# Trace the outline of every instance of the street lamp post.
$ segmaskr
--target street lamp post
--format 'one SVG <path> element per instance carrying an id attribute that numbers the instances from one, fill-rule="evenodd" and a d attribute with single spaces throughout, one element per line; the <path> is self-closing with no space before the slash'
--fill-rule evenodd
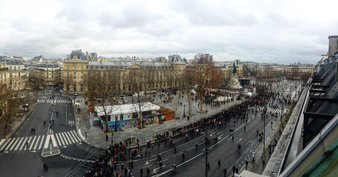
<path id="1" fill-rule="evenodd" d="M 209 125 L 207 122 L 206 126 L 205 141 L 205 177 L 208 177 L 208 141 L 209 143 L 208 138 L 208 129 Z M 208 116 L 206 118 L 208 121 Z M 207 115 L 207 112 L 206 113 Z"/>
<path id="2" fill-rule="evenodd" d="M 263 161 L 265 161 L 265 120 L 266 116 L 265 118 L 266 114 L 266 112 L 263 116 L 263 126 L 264 124 L 263 131 L 263 137 L 264 135 L 263 142 Z"/>
<path id="3" fill-rule="evenodd" d="M 129 142 L 127 141 L 129 145 L 129 159 L 130 163 L 129 161 L 129 165 L 130 171 L 132 169 L 133 157 L 131 155 L 131 146 L 132 138 L 131 127 L 130 129 L 130 138 Z"/>
<path id="4" fill-rule="evenodd" d="M 208 177 L 208 127 L 206 127 L 205 140 L 205 177 Z"/>

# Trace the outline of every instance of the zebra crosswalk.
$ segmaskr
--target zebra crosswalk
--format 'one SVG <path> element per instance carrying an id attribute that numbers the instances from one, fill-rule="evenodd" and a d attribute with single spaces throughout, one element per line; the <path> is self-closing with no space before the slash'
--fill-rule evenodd
<path id="1" fill-rule="evenodd" d="M 35 152 L 44 148 L 48 147 L 49 142 L 51 142 L 54 147 L 59 146 L 65 147 L 72 144 L 78 143 L 82 142 L 80 138 L 75 131 L 76 130 L 71 130 L 73 131 L 70 131 L 55 133 L 47 135 L 39 135 L 23 137 L 15 137 L 7 139 L 8 140 L 2 139 L 0 142 L 2 142 L 0 145 L 0 152 L 2 152 L 6 153 L 11 152 L 28 151 Z"/>
<path id="2" fill-rule="evenodd" d="M 37 136 L 20 137 L 10 138 L 6 141 L 4 141 L 4 142 L 0 149 L 1 152 L 18 151 L 33 151 L 40 150 L 45 139 L 46 135 L 35 135 Z"/>
<path id="3" fill-rule="evenodd" d="M 73 131 L 69 131 L 57 133 L 54 134 L 58 145 L 61 146 L 66 146 L 72 144 L 81 142 L 81 139 L 80 138 L 75 131 L 76 130 L 71 130 Z"/>

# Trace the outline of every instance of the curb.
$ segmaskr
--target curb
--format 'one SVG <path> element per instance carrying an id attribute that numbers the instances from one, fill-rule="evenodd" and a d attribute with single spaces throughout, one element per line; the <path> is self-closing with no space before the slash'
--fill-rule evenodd
<path id="1" fill-rule="evenodd" d="M 31 110 L 24 116 L 22 117 L 24 117 L 22 121 L 15 127 L 14 127 L 13 131 L 12 131 L 7 135 L 3 138 L 5 139 L 8 139 L 10 137 L 15 133 L 17 132 L 20 127 L 21 129 L 21 127 L 23 124 L 27 119 L 33 111 L 38 103 L 36 103 L 38 102 L 34 103 Z"/>
<path id="2" fill-rule="evenodd" d="M 86 160 L 73 157 L 65 156 L 67 155 L 60 154 L 60 157 L 64 158 L 64 159 L 77 161 L 82 162 L 91 163 L 95 163 L 95 161 L 91 160 Z"/>
<path id="3" fill-rule="evenodd" d="M 95 148 L 103 150 L 106 150 L 108 148 L 104 148 L 102 147 L 96 146 L 87 142 L 85 138 L 83 136 L 81 132 L 81 129 L 79 128 L 77 128 L 77 133 L 83 142 L 88 145 Z"/>
<path id="4" fill-rule="evenodd" d="M 74 103 L 72 102 L 73 113 L 75 121 L 75 125 L 76 131 L 79 136 L 83 142 L 89 146 L 99 149 L 104 150 L 106 150 L 106 148 L 104 148 L 97 146 L 91 144 L 87 142 L 85 138 L 83 136 L 81 132 L 81 128 L 80 130 L 78 123 L 79 125 L 79 122 L 77 116 L 76 110 L 74 106 Z M 74 100 L 68 95 L 62 95 L 62 96 L 71 100 Z"/>
<path id="5" fill-rule="evenodd" d="M 77 114 L 74 106 L 72 103 L 73 108 L 73 111 L 75 120 L 76 130 L 77 128 L 77 133 L 82 140 L 83 142 L 92 147 L 97 148 L 102 150 L 106 150 L 108 148 L 105 148 L 91 144 L 88 142 L 86 140 L 83 136 L 80 129 L 78 123 L 79 125 L 79 118 L 75 115 Z M 224 110 L 226 110 L 232 107 L 238 105 L 233 103 L 226 108 L 220 109 L 219 111 L 215 111 L 213 115 L 217 114 Z M 199 118 L 184 125 L 188 125 L 190 123 L 198 121 L 202 119 L 203 118 Z M 147 142 L 138 145 L 141 147 L 143 147 L 147 145 Z M 183 134 L 176 134 L 171 136 L 173 138 L 174 138 Z M 162 131 L 167 131 L 176 127 L 171 127 L 173 128 L 169 128 L 165 130 Z M 69 99 L 73 99 L 68 96 L 64 95 L 63 96 Z M 138 146 L 136 145 L 132 146 L 129 148 L 135 148 Z M 244 101 L 242 100 L 237 102 L 240 104 Z M 212 115 L 210 114 L 207 116 L 209 117 Z M 182 126 L 184 126 L 183 124 Z"/>

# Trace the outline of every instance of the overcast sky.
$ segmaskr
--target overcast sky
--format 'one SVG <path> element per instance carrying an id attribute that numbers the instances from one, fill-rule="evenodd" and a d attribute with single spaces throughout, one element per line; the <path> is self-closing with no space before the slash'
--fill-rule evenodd
<path id="1" fill-rule="evenodd" d="M 338 34 L 338 2 L 333 0 L 180 0 L 44 0 L 0 0 L 0 54 L 27 56 L 31 57 L 42 54 L 47 57 L 64 57 L 75 49 L 97 53 L 102 56 L 167 56 L 171 54 L 179 54 L 184 57 L 191 58 L 197 53 L 211 53 L 217 61 L 238 59 L 262 62 L 291 63 L 299 62 L 304 63 L 314 63 L 318 61 L 321 54 L 326 54 L 328 46 L 328 36 Z"/>

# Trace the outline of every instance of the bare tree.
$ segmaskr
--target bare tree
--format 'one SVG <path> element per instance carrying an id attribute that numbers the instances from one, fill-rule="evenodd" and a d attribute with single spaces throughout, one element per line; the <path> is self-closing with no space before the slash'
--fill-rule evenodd
<path id="1" fill-rule="evenodd" d="M 181 86 L 181 90 L 185 93 L 187 97 L 188 107 L 188 119 L 192 114 L 192 102 L 193 98 L 195 95 L 196 94 L 195 89 L 195 84 L 194 79 L 195 75 L 194 74 L 195 70 L 193 66 L 192 65 L 188 65 L 185 69 L 183 75 L 184 76 L 180 78 L 182 79 L 177 82 L 182 83 Z"/>
<path id="2" fill-rule="evenodd" d="M 1 130 L 3 130 L 3 135 L 5 135 L 9 132 L 11 128 L 11 124 L 16 116 L 18 112 L 18 109 L 19 103 L 17 99 L 17 92 L 13 90 L 10 90 L 6 85 L 2 84 L 0 84 L 0 121 L 2 126 Z"/>
<path id="3" fill-rule="evenodd" d="M 299 66 L 296 64 L 291 67 L 290 75 L 291 79 L 298 79 L 299 75 Z"/>
<path id="4" fill-rule="evenodd" d="M 203 62 L 203 64 L 201 64 L 196 60 L 192 62 L 194 70 L 193 71 L 194 75 L 193 80 L 197 87 L 196 89 L 197 93 L 197 97 L 200 101 L 200 111 L 203 111 L 203 105 L 205 102 L 206 96 L 209 96 L 208 91 L 210 88 L 214 88 L 219 85 L 221 76 L 219 75 L 220 71 L 217 69 L 212 61 L 207 62 Z"/>
<path id="5" fill-rule="evenodd" d="M 43 89 L 44 81 L 44 80 L 39 77 L 33 76 L 35 75 L 30 75 L 27 81 L 27 84 L 31 91 L 32 91 L 33 95 L 33 100 L 36 100 L 38 91 L 41 91 Z"/>
<path id="6" fill-rule="evenodd" d="M 147 75 L 143 68 L 139 65 L 132 65 L 127 72 L 126 77 L 127 81 L 128 79 L 128 83 L 129 91 L 136 94 L 133 95 L 133 97 L 136 96 L 138 107 L 138 117 L 140 125 L 139 128 L 143 128 L 144 127 L 143 122 L 142 109 L 145 93 L 146 95 L 145 88 L 150 86 L 146 84 L 155 84 L 156 81 L 154 81 L 156 76 L 151 76 Z M 154 79 L 152 82 L 151 79 Z"/>
<path id="7" fill-rule="evenodd" d="M 109 132 L 109 120 L 111 119 L 110 115 L 114 110 L 114 105 L 115 105 L 119 104 L 117 99 L 116 98 L 120 93 L 121 90 L 118 87 L 117 80 L 119 76 L 120 71 L 116 71 L 112 70 L 113 71 L 102 71 L 104 72 L 96 71 L 89 71 L 88 74 L 88 80 L 83 82 L 87 83 L 88 87 L 86 95 L 88 98 L 90 103 L 94 103 L 94 105 L 99 105 L 105 115 L 101 118 L 105 121 L 105 130 Z M 117 124 L 117 119 L 115 116 L 115 124 Z M 115 125 L 115 132 L 117 128 Z"/>

